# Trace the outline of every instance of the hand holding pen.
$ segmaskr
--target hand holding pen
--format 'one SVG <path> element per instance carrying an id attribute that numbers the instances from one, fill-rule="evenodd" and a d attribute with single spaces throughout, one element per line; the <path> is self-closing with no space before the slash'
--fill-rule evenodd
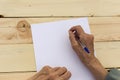
<path id="1" fill-rule="evenodd" d="M 69 36 L 72 47 L 80 59 L 87 68 L 89 69 L 96 79 L 97 80 L 105 80 L 105 76 L 107 75 L 107 72 L 99 61 L 94 55 L 94 39 L 93 35 L 85 33 L 82 28 L 81 26 L 73 26 L 69 31 Z"/>
<path id="2" fill-rule="evenodd" d="M 92 60 L 93 60 L 95 56 L 94 55 L 94 39 L 93 35 L 85 33 L 81 26 L 77 25 L 79 26 L 76 26 L 72 27 L 69 31 L 69 35 L 72 47 L 79 57 L 82 62 L 86 64 L 89 64 L 91 59 Z"/>

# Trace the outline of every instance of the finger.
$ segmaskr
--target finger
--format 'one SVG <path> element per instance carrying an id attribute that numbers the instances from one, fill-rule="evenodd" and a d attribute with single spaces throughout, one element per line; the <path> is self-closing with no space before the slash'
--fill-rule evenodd
<path id="1" fill-rule="evenodd" d="M 79 56 L 80 54 L 80 53 L 84 52 L 83 48 L 82 47 L 77 41 L 75 38 L 75 36 L 73 32 L 71 31 L 69 31 L 69 36 L 72 47 Z"/>
<path id="2" fill-rule="evenodd" d="M 53 71 L 56 71 L 61 68 L 59 67 L 55 67 L 54 66 Z"/>
<path id="3" fill-rule="evenodd" d="M 83 55 L 86 54 L 86 53 L 80 44 L 78 44 L 78 43 L 75 39 L 74 35 L 72 31 L 69 31 L 70 39 L 72 47 L 77 54 L 78 56 L 81 60 L 82 62 L 84 59 Z"/>
<path id="4" fill-rule="evenodd" d="M 52 67 L 51 67 L 47 65 L 42 68 L 46 70 L 52 69 Z"/>
<path id="5" fill-rule="evenodd" d="M 48 75 L 50 71 L 52 68 L 49 66 L 45 66 L 35 75 L 37 76 L 44 75 Z"/>
<path id="6" fill-rule="evenodd" d="M 77 45 L 78 45 L 77 41 L 76 41 L 74 33 L 71 31 L 69 31 L 69 38 L 72 45 L 72 46 Z"/>
<path id="7" fill-rule="evenodd" d="M 46 67 L 45 65 L 41 71 L 46 71 L 50 72 L 53 68 L 47 65 Z"/>
<path id="8" fill-rule="evenodd" d="M 53 73 L 59 69 L 61 68 L 59 67 L 53 67 L 55 68 L 51 69 L 50 73 Z"/>
<path id="9" fill-rule="evenodd" d="M 71 31 L 77 31 L 78 35 L 82 34 L 80 33 L 85 33 L 81 26 L 79 25 L 75 25 L 77 26 L 73 26 L 70 30 Z"/>
<path id="10" fill-rule="evenodd" d="M 49 79 L 49 75 L 45 76 L 46 75 L 41 75 L 43 76 L 40 76 L 36 79 L 31 79 L 34 80 L 52 80 L 50 79 Z"/>
<path id="11" fill-rule="evenodd" d="M 49 76 L 49 74 L 52 69 L 50 66 L 44 66 L 38 73 L 33 76 L 33 80 L 41 80 L 39 79 L 43 80 L 47 80 L 47 79 Z"/>
<path id="12" fill-rule="evenodd" d="M 68 80 L 71 76 L 71 72 L 69 71 L 68 71 L 61 76 L 59 77 L 62 78 L 64 80 Z"/>
<path id="13" fill-rule="evenodd" d="M 66 72 L 68 70 L 64 67 L 60 68 L 55 72 L 55 75 L 59 75 L 60 76 Z"/>

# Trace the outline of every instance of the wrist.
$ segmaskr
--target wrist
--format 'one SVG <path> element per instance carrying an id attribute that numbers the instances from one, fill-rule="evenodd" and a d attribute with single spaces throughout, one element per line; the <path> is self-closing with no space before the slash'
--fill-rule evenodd
<path id="1" fill-rule="evenodd" d="M 102 65 L 97 58 L 93 58 L 87 65 L 86 63 L 87 68 L 89 69 L 96 79 L 97 80 L 105 80 L 105 78 L 107 74 L 107 70 L 105 70 L 105 69 Z"/>

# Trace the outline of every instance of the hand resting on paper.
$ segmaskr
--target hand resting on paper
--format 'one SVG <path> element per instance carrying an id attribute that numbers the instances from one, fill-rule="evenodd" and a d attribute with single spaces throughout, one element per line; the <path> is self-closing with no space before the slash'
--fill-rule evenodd
<path id="1" fill-rule="evenodd" d="M 49 66 L 46 66 L 44 67 L 37 73 L 32 77 L 29 79 L 27 80 L 69 80 L 70 76 L 71 78 L 71 73 L 64 67 L 57 67 L 53 68 Z"/>
<path id="2" fill-rule="evenodd" d="M 93 35 L 85 33 L 81 27 L 82 26 L 76 26 L 72 27 L 69 31 L 69 36 L 71 44 L 72 47 L 80 59 L 83 63 L 91 72 L 94 76 L 95 76 L 96 80 L 105 80 L 105 78 L 107 74 L 107 72 L 98 60 L 94 55 L 94 39 Z M 76 36 L 74 32 L 75 31 L 76 31 L 78 36 L 77 38 L 78 39 L 84 44 L 85 44 L 89 51 L 89 53 L 87 53 L 79 43 L 78 40 L 76 40 Z"/>

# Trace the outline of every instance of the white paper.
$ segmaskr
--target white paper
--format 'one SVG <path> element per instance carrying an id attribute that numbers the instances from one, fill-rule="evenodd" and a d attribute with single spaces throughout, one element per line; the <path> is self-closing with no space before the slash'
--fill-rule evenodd
<path id="1" fill-rule="evenodd" d="M 35 24 L 31 25 L 32 31 L 33 43 L 34 45 L 35 55 L 37 70 L 38 72 L 43 66 L 48 65 L 54 67 L 58 66 L 63 67 L 63 66 L 67 67 L 67 68 L 72 74 L 70 80 L 95 80 L 89 70 L 82 64 L 80 60 L 76 54 L 73 50 L 70 43 L 68 31 L 71 27 L 77 25 L 81 25 L 84 30 L 86 33 L 90 33 L 90 31 L 87 18 L 78 18 L 80 19 L 76 19 L 60 21 L 45 23 Z"/>

